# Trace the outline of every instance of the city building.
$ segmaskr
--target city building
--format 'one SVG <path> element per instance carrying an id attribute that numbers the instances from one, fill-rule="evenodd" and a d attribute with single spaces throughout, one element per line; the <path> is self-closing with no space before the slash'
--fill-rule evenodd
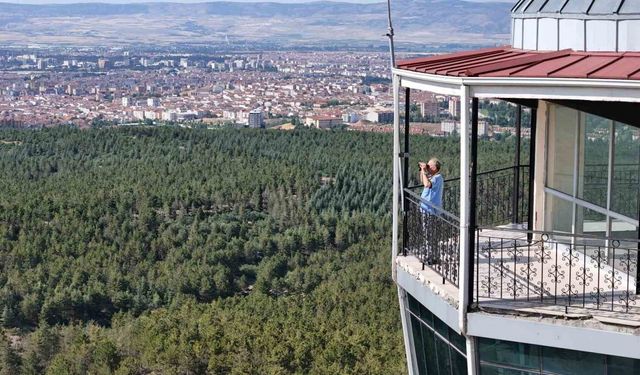
<path id="1" fill-rule="evenodd" d="M 342 115 L 342 119 L 343 123 L 355 123 L 359 121 L 360 120 L 360 116 L 356 113 L 353 112 L 349 113 L 345 113 Z"/>
<path id="2" fill-rule="evenodd" d="M 375 110 L 373 110 L 366 113 L 366 120 L 371 122 L 378 123 L 389 123 L 393 122 L 393 115 L 394 115 L 393 111 Z"/>
<path id="3" fill-rule="evenodd" d="M 121 100 L 122 106 L 125 107 L 131 106 L 132 104 L 131 98 L 127 97 L 122 97 Z"/>
<path id="4" fill-rule="evenodd" d="M 434 95 L 431 95 L 428 99 L 423 101 L 419 103 L 420 115 L 429 119 L 434 122 L 438 120 L 440 116 L 440 111 L 438 102 Z"/>
<path id="5" fill-rule="evenodd" d="M 313 116 L 311 117 L 307 117 L 304 122 L 305 126 L 310 127 L 314 127 L 320 129 L 326 129 L 331 128 L 337 126 L 341 124 L 341 119 L 328 116 Z"/>
<path id="6" fill-rule="evenodd" d="M 107 59 L 102 58 L 98 59 L 98 68 L 102 70 L 104 70 L 110 68 L 110 61 Z"/>
<path id="7" fill-rule="evenodd" d="M 248 126 L 251 128 L 263 128 L 265 127 L 262 110 L 259 108 L 253 110 L 249 112 L 248 122 Z"/>
<path id="8" fill-rule="evenodd" d="M 174 122 L 178 120 L 178 113 L 174 111 L 166 111 L 162 113 L 162 120 Z"/>
<path id="9" fill-rule="evenodd" d="M 455 118 L 459 118 L 460 116 L 460 101 L 459 97 L 453 96 L 449 99 L 448 104 L 448 111 L 451 116 Z"/>
<path id="10" fill-rule="evenodd" d="M 147 106 L 150 107 L 158 107 L 159 105 L 159 99 L 155 97 L 152 97 L 147 99 Z"/>
<path id="11" fill-rule="evenodd" d="M 459 132 L 460 128 L 460 123 L 456 121 L 450 120 L 446 120 L 448 121 L 441 121 L 440 126 L 441 124 L 441 126 L 440 130 L 444 133 L 449 134 L 451 134 Z"/>
<path id="12" fill-rule="evenodd" d="M 482 49 L 401 61 L 392 69 L 394 102 L 392 275 L 397 284 L 409 374 L 521 374 L 640 374 L 640 282 L 639 278 L 640 142 L 638 138 L 640 102 L 640 46 L 640 2 L 628 0 L 604 1 L 565 0 L 561 1 L 519 0 L 512 9 L 512 46 Z M 409 186 L 409 166 L 415 166 L 410 142 L 401 142 L 401 132 L 411 132 L 411 124 L 400 121 L 401 91 L 410 96 L 412 91 L 426 91 L 459 97 L 460 130 L 458 178 L 445 175 L 443 205 L 438 208 L 420 198 L 421 188 Z M 530 112 L 529 156 L 521 161 L 522 115 L 515 117 L 516 143 L 512 167 L 478 170 L 479 99 L 503 100 L 516 104 L 519 110 Z"/>

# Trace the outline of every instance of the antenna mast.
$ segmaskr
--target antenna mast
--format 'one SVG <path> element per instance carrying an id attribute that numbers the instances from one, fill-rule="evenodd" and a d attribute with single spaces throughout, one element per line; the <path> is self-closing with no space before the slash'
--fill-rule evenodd
<path id="1" fill-rule="evenodd" d="M 391 67 L 395 69 L 395 60 L 394 39 L 394 32 L 392 24 L 391 13 L 391 6 L 390 4 L 391 0 L 387 0 L 388 20 L 388 30 L 386 35 L 389 39 L 389 44 L 391 63 Z"/>

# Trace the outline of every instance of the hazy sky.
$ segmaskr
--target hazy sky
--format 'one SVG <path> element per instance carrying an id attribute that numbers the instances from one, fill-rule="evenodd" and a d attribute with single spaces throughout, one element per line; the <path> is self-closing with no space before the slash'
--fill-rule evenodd
<path id="1" fill-rule="evenodd" d="M 0 1 L 5 2 L 23 4 L 47 4 L 90 3 L 133 3 L 156 2 L 192 3 L 222 1 L 220 0 L 0 0 Z M 226 1 L 249 2 L 258 2 L 263 1 L 267 2 L 292 3 L 297 3 L 313 1 L 315 0 L 223 0 Z M 386 0 L 333 0 L 331 1 L 361 3 L 371 3 L 386 2 Z M 469 0 L 467 1 L 488 2 L 492 1 L 505 2 L 515 2 L 515 0 Z M 392 3 L 399 1 L 397 0 L 392 0 Z"/>

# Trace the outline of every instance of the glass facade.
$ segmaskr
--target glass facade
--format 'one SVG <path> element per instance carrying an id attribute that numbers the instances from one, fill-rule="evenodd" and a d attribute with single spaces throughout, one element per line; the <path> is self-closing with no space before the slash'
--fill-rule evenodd
<path id="1" fill-rule="evenodd" d="M 556 124 L 563 124 L 560 126 L 550 127 L 549 131 L 550 147 L 549 146 L 547 177 L 547 185 L 554 189 L 567 194 L 572 194 L 574 189 L 574 176 L 575 172 L 574 163 L 576 151 L 576 135 L 578 131 L 578 119 L 577 111 L 569 108 L 558 106 L 554 106 L 554 117 Z"/>
<path id="2" fill-rule="evenodd" d="M 611 375 L 640 374 L 640 360 L 557 348 L 492 339 L 480 338 L 478 342 L 479 346 L 480 375 L 531 375 L 535 374 L 562 375 L 574 374 L 587 375 Z"/>
<path id="3" fill-rule="evenodd" d="M 419 375 L 467 375 L 466 350 L 466 339 L 454 331 L 445 323 L 434 315 L 414 298 L 408 294 L 409 307 L 407 311 L 411 321 L 412 337 L 416 361 Z"/>
<path id="4" fill-rule="evenodd" d="M 546 191 L 546 213 L 545 230 L 603 237 L 638 239 L 638 217 L 640 210 L 640 142 L 637 137 L 637 128 L 584 112 L 558 105 L 550 105 L 550 124 L 548 132 Z"/>

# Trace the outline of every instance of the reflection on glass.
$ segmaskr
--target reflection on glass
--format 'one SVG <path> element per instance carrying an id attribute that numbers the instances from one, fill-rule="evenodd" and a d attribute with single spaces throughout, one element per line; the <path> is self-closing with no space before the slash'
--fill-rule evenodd
<path id="1" fill-rule="evenodd" d="M 582 234 L 586 235 L 584 238 L 578 237 L 581 243 L 596 245 L 604 245 L 604 239 L 607 234 L 607 220 L 606 215 L 603 214 L 578 205 L 576 212 L 576 234 Z M 591 236 L 598 237 L 597 239 L 591 238 Z"/>
<path id="2" fill-rule="evenodd" d="M 420 374 L 427 374 L 426 366 L 425 351 L 423 345 L 423 340 L 421 330 L 421 325 L 419 321 L 415 316 L 411 315 L 411 323 L 413 336 L 413 340 L 416 358 L 416 361 L 418 365 Z"/>
<path id="3" fill-rule="evenodd" d="M 637 262 L 635 262 L 637 252 L 639 248 L 638 241 L 639 230 L 638 226 L 613 218 L 611 226 L 611 237 L 618 240 L 611 245 L 616 248 L 610 251 L 614 267 L 619 270 L 634 277 L 637 273 Z"/>
<path id="4" fill-rule="evenodd" d="M 415 354 L 415 358 L 418 366 L 418 373 L 421 375 L 467 375 L 466 360 L 466 341 L 464 337 L 460 335 L 435 316 L 413 297 L 408 295 L 409 309 L 411 317 L 412 333 Z M 454 349 L 454 344 L 459 350 Z"/>
<path id="5" fill-rule="evenodd" d="M 575 154 L 575 144 L 576 134 L 578 130 L 578 111 L 560 106 L 553 106 L 555 114 L 555 126 L 550 126 L 549 131 L 548 172 L 547 178 L 548 186 L 554 189 L 573 195 L 574 162 Z"/>
<path id="6" fill-rule="evenodd" d="M 631 241 L 627 241 L 631 244 L 636 244 L 639 237 L 638 231 L 638 227 L 628 222 L 619 220 L 614 218 L 612 220 L 611 233 L 611 237 L 617 239 L 621 240 L 621 243 L 626 241 L 623 239 L 633 240 Z"/>
<path id="7" fill-rule="evenodd" d="M 440 375 L 448 374 L 452 374 L 451 362 L 450 353 L 450 348 L 448 344 L 437 336 L 435 337 L 438 362 L 438 367 Z"/>
<path id="8" fill-rule="evenodd" d="M 607 374 L 640 374 L 640 360 L 613 356 L 608 356 L 607 361 Z"/>
<path id="9" fill-rule="evenodd" d="M 424 345 L 426 361 L 427 374 L 434 374 L 438 375 L 440 374 L 438 366 L 438 355 L 435 344 L 435 340 L 433 331 L 429 330 L 426 332 Z M 443 372 L 442 375 L 449 375 Z"/>
<path id="10" fill-rule="evenodd" d="M 480 375 L 518 375 L 566 374 L 595 375 L 607 374 L 640 374 L 640 360 L 557 348 L 482 338 L 479 341 L 480 369 Z"/>
<path id="11" fill-rule="evenodd" d="M 508 341 L 480 338 L 479 352 L 480 360 L 484 362 L 489 362 L 522 368 L 539 369 L 539 355 L 538 346 L 530 345 Z"/>
<path id="12" fill-rule="evenodd" d="M 542 353 L 543 370 L 553 373 L 562 374 L 600 375 L 604 374 L 605 356 L 599 354 L 575 351 L 558 348 L 544 347 L 543 345 Z"/>
<path id="13" fill-rule="evenodd" d="M 452 359 L 452 370 L 453 374 L 460 375 L 466 375 L 467 373 L 467 365 L 466 358 L 458 352 L 452 349 L 451 351 Z"/>
<path id="14" fill-rule="evenodd" d="M 578 158 L 578 197 L 596 205 L 606 208 L 608 183 L 610 132 L 611 121 L 588 113 L 584 113 L 584 125 L 580 135 L 581 143 L 581 147 Z"/>
<path id="15" fill-rule="evenodd" d="M 546 203 L 546 217 L 545 226 L 548 231 L 572 233 L 573 208 L 573 204 L 567 201 L 549 194 L 547 194 Z"/>
<path id="16" fill-rule="evenodd" d="M 494 367 L 489 365 L 481 365 L 480 374 L 483 375 L 522 375 L 539 374 L 539 372 L 532 372 L 522 371 L 510 369 Z"/>
<path id="17" fill-rule="evenodd" d="M 579 251 L 587 255 L 593 255 L 599 250 L 606 250 L 607 220 L 606 215 L 600 213 L 586 208 L 579 205 L 577 205 L 576 210 L 576 227 L 575 225 L 576 234 L 580 235 L 581 234 L 585 235 L 584 237 L 576 236 L 575 239 L 575 248 Z"/>
<path id="18" fill-rule="evenodd" d="M 639 218 L 638 216 L 640 208 L 639 204 L 640 188 L 640 140 L 632 138 L 638 135 L 638 130 L 628 125 L 620 123 L 615 123 L 615 142 L 613 172 L 611 209 L 616 212 L 635 219 Z"/>

